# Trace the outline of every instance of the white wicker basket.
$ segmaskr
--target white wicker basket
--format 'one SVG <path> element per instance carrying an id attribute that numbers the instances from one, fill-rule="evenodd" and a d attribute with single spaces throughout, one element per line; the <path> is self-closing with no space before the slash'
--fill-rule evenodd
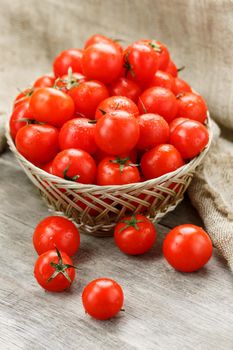
<path id="1" fill-rule="evenodd" d="M 98 236 L 108 236 L 112 235 L 112 230 L 118 220 L 127 214 L 137 213 L 143 211 L 153 222 L 157 221 L 167 213 L 173 210 L 182 201 L 184 193 L 189 185 L 191 181 L 197 166 L 201 163 L 210 146 L 212 135 L 210 125 L 209 113 L 206 125 L 210 135 L 208 144 L 199 156 L 175 171 L 164 175 L 158 178 L 137 183 L 119 186 L 108 186 L 86 185 L 66 180 L 52 175 L 35 166 L 24 158 L 17 150 L 9 132 L 9 127 L 7 123 L 6 134 L 9 147 L 15 155 L 23 169 L 29 178 L 38 188 L 42 196 L 51 210 L 57 214 L 66 216 L 73 220 L 83 232 Z"/>

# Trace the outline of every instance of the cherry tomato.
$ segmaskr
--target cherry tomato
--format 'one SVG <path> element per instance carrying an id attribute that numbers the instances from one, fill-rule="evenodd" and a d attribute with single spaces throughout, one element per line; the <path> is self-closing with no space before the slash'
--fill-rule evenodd
<path id="1" fill-rule="evenodd" d="M 137 163 L 137 151 L 134 149 L 130 151 L 130 152 L 119 155 L 119 158 L 125 158 L 129 157 L 130 161 L 135 164 Z M 105 158 L 110 156 L 112 156 L 98 148 L 94 155 L 93 156 L 96 162 L 99 163 Z"/>
<path id="2" fill-rule="evenodd" d="M 27 102 L 25 101 L 30 101 L 30 97 L 31 97 L 35 90 L 34 86 L 33 88 L 29 88 L 19 93 L 16 97 L 14 101 L 14 103 L 13 108 L 14 108 L 21 104 L 22 103 Z"/>
<path id="3" fill-rule="evenodd" d="M 97 151 L 97 147 L 95 141 L 95 136 L 94 136 L 96 125 L 92 123 L 89 119 L 85 118 L 75 118 L 65 123 L 62 127 L 59 134 L 59 143 L 61 150 L 72 148 L 76 148 L 81 149 L 91 154 L 95 153 Z"/>
<path id="4" fill-rule="evenodd" d="M 150 87 L 157 86 L 159 86 L 173 91 L 174 87 L 174 77 L 168 73 L 163 71 L 158 70 L 154 75 L 154 76 L 150 84 Z"/>
<path id="5" fill-rule="evenodd" d="M 178 107 L 177 116 L 177 117 L 181 117 L 199 121 L 199 122 L 204 123 L 206 119 L 207 115 L 207 106 L 203 98 L 199 95 L 195 93 L 189 92 L 184 92 L 177 96 Z"/>
<path id="6" fill-rule="evenodd" d="M 38 254 L 39 255 L 47 251 L 55 248 L 55 246 L 61 251 L 65 252 L 67 255 L 71 256 L 75 254 L 79 248 L 80 244 L 80 237 L 79 232 L 75 225 L 69 220 L 63 217 L 57 216 L 49 216 L 41 221 L 37 226 L 34 232 L 33 237 L 33 241 L 34 247 Z"/>
<path id="7" fill-rule="evenodd" d="M 89 38 L 88 39 L 85 43 L 84 48 L 85 49 L 94 44 L 101 43 L 108 43 L 115 44 L 122 52 L 122 48 L 121 46 L 117 40 L 113 40 L 103 35 L 99 34 L 95 34 Z"/>
<path id="8" fill-rule="evenodd" d="M 180 154 L 178 150 L 173 146 L 169 144 L 163 144 L 158 146 L 157 146 L 152 149 L 148 151 L 142 156 L 141 163 L 141 167 L 143 175 L 147 179 L 151 179 L 159 177 L 167 173 L 174 171 L 183 165 L 185 165 Z"/>
<path id="9" fill-rule="evenodd" d="M 104 83 L 110 83 L 116 79 L 117 79 L 121 71 L 122 65 L 122 52 L 115 43 L 107 43 L 101 42 L 92 45 L 85 49 L 83 55 L 82 62 L 84 75 L 91 79 L 95 79 L 100 81 Z"/>
<path id="10" fill-rule="evenodd" d="M 95 115 L 95 119 L 97 120 L 107 113 L 111 113 L 117 111 L 125 111 L 132 115 L 136 116 L 135 117 L 139 116 L 139 111 L 137 106 L 133 101 L 126 97 L 122 96 L 112 96 L 102 101 L 97 107 Z"/>
<path id="11" fill-rule="evenodd" d="M 124 158 L 116 157 L 106 157 L 98 164 L 97 171 L 97 185 L 120 185 L 139 182 L 140 180 L 140 175 L 138 170 L 136 166 L 132 165 L 129 157 Z"/>
<path id="12" fill-rule="evenodd" d="M 193 120 L 187 120 L 189 121 L 184 121 L 177 126 L 173 131 L 170 136 L 170 143 L 176 147 L 179 152 L 184 159 L 190 159 L 198 155 L 205 147 L 208 144 L 209 138 L 208 130 L 206 129 L 204 125 L 197 121 Z"/>
<path id="13" fill-rule="evenodd" d="M 151 248 L 155 242 L 156 238 L 156 231 L 152 222 L 143 215 L 139 214 L 123 218 L 115 227 L 114 232 L 114 239 L 116 244 L 121 251 L 127 254 L 134 255 L 138 255 L 143 254 Z"/>
<path id="14" fill-rule="evenodd" d="M 9 126 L 10 124 L 10 130 L 11 136 L 13 139 L 14 140 L 16 136 L 18 131 L 24 126 L 28 124 L 33 118 L 33 116 L 29 108 L 29 102 L 30 101 L 26 100 L 23 102 L 15 107 L 11 116 L 10 119 Z"/>
<path id="15" fill-rule="evenodd" d="M 58 130 L 54 127 L 46 124 L 42 125 L 34 124 L 23 126 L 19 131 L 16 136 L 16 147 L 19 152 L 28 160 L 36 165 L 46 163 L 53 159 L 57 153 L 59 149 L 58 140 Z"/>
<path id="16" fill-rule="evenodd" d="M 53 65 L 53 69 L 55 77 L 60 77 L 68 73 L 68 69 L 71 68 L 73 73 L 83 73 L 82 66 L 82 62 L 81 64 L 83 54 L 83 50 L 75 48 L 73 49 L 69 49 L 61 52 L 54 60 Z"/>
<path id="17" fill-rule="evenodd" d="M 52 161 L 54 160 L 49 161 L 49 162 L 44 164 L 40 166 L 41 169 L 49 173 L 50 174 L 52 174 Z"/>
<path id="18" fill-rule="evenodd" d="M 140 114 L 149 113 L 153 113 L 158 114 L 165 118 L 165 120 L 169 123 L 176 117 L 177 113 L 178 106 L 177 105 L 177 101 L 175 95 L 169 90 L 161 87 L 152 87 L 144 91 L 142 95 L 139 98 L 138 106 Z"/>
<path id="19" fill-rule="evenodd" d="M 137 103 L 139 97 L 141 93 L 141 89 L 138 84 L 137 84 L 133 81 L 123 77 L 120 77 L 119 79 L 114 82 L 109 86 L 109 90 L 110 96 L 124 96 L 130 99 L 136 103 Z"/>
<path id="20" fill-rule="evenodd" d="M 49 75 L 45 75 L 43 76 L 42 76 L 35 81 L 33 85 L 35 87 L 53 87 L 55 83 L 55 78 Z"/>
<path id="21" fill-rule="evenodd" d="M 140 134 L 138 142 L 136 147 L 141 150 L 145 150 L 150 149 L 160 144 L 166 143 L 169 139 L 169 128 L 168 124 L 164 118 L 156 114 L 152 114 L 147 113 L 149 114 L 144 114 L 142 115 L 138 118 L 140 130 Z"/>
<path id="22" fill-rule="evenodd" d="M 178 73 L 178 70 L 175 64 L 171 59 L 168 63 L 167 67 L 165 69 L 166 72 L 170 74 L 174 77 L 177 77 Z"/>
<path id="23" fill-rule="evenodd" d="M 123 291 L 121 287 L 118 283 L 113 280 L 106 278 L 100 278 L 95 280 L 94 280 L 87 285 L 84 289 L 82 295 L 82 300 L 85 311 L 91 316 L 96 319 L 101 320 L 106 320 L 111 318 L 115 316 L 121 309 L 123 305 L 124 297 Z"/>
<path id="24" fill-rule="evenodd" d="M 185 121 L 186 121 L 190 120 L 187 118 L 175 118 L 175 120 L 174 118 L 170 124 L 169 123 L 170 133 L 172 133 L 178 125 Z"/>
<path id="25" fill-rule="evenodd" d="M 119 111 L 112 114 L 108 113 L 98 120 L 96 125 L 95 134 L 95 140 L 98 147 L 105 152 L 112 155 L 119 155 L 123 153 L 128 153 L 134 148 L 138 141 L 139 137 L 139 125 L 137 120 L 134 116 L 130 115 L 125 111 Z"/>
<path id="26" fill-rule="evenodd" d="M 78 149 L 67 149 L 57 154 L 53 161 L 52 166 L 52 170 L 53 174 L 57 176 L 65 179 L 69 181 L 73 181 L 85 184 L 90 184 L 94 183 L 95 178 L 96 174 L 96 165 L 94 159 L 86 152 L 82 150 Z"/>
<path id="27" fill-rule="evenodd" d="M 101 101 L 106 99 L 109 95 L 108 91 L 104 84 L 98 81 L 88 81 L 82 83 L 76 87 L 72 88 L 68 93 L 72 98 L 75 104 L 75 110 L 76 114 L 80 115 L 87 118 L 94 119 L 95 113 L 97 107 Z"/>
<path id="28" fill-rule="evenodd" d="M 196 271 L 203 267 L 209 260 L 211 258 L 213 249 L 211 240 L 206 232 L 200 227 L 190 224 L 185 224 L 178 226 L 171 230 L 166 237 L 163 244 L 163 253 L 165 257 L 169 264 L 177 270 L 183 272 L 191 272 Z"/>
<path id="29" fill-rule="evenodd" d="M 54 292 L 60 292 L 70 287 L 75 277 L 75 269 L 72 261 L 70 257 L 64 252 L 60 252 L 56 249 L 50 250 L 40 255 L 35 263 L 34 272 L 35 277 L 39 285 L 46 290 Z"/>
<path id="30" fill-rule="evenodd" d="M 67 121 L 73 117 L 74 113 L 74 103 L 71 97 L 61 91 L 51 88 L 38 88 L 31 97 L 30 104 L 30 108 L 33 115 L 36 121 L 50 124 L 54 126 L 60 127 Z"/>
<path id="31" fill-rule="evenodd" d="M 149 84 L 158 68 L 158 59 L 156 53 L 150 45 L 146 42 L 142 41 L 138 41 L 129 46 L 125 51 L 123 59 L 124 63 L 124 73 L 125 77 L 135 81 L 141 86 L 144 86 Z"/>
<path id="32" fill-rule="evenodd" d="M 174 78 L 174 84 L 172 88 L 173 93 L 177 96 L 178 95 L 181 93 L 186 92 L 190 92 L 192 91 L 190 86 L 187 82 L 182 79 L 177 77 L 178 78 Z"/>

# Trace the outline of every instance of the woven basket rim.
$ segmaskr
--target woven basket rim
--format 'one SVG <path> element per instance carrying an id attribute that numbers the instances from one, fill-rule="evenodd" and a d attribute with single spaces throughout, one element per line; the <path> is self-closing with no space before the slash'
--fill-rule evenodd
<path id="1" fill-rule="evenodd" d="M 31 168 L 32 170 L 41 172 L 41 174 L 49 178 L 57 183 L 63 184 L 69 188 L 75 190 L 88 189 L 98 191 L 113 191 L 126 190 L 133 187 L 135 189 L 142 187 L 146 184 L 153 186 L 159 183 L 165 182 L 171 179 L 179 174 L 181 175 L 191 170 L 196 168 L 200 163 L 208 151 L 210 147 L 212 140 L 213 136 L 211 128 L 211 120 L 210 115 L 208 110 L 207 112 L 207 117 L 205 125 L 209 133 L 209 139 L 208 143 L 201 153 L 186 164 L 172 172 L 167 173 L 159 177 L 141 182 L 127 184 L 121 185 L 107 185 L 103 186 L 92 184 L 82 184 L 77 182 L 69 181 L 51 174 L 47 172 L 33 164 L 20 154 L 16 148 L 15 144 L 10 134 L 9 123 L 9 117 L 6 123 L 6 139 L 11 151 L 16 155 L 18 159 L 26 164 L 28 168 Z"/>

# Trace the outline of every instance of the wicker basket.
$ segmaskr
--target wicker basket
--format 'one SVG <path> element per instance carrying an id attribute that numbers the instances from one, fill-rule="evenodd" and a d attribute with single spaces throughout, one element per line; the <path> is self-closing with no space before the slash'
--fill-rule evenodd
<path id="1" fill-rule="evenodd" d="M 171 211 L 182 201 L 184 193 L 189 185 L 196 169 L 208 151 L 211 142 L 212 136 L 210 128 L 210 117 L 208 116 L 206 125 L 209 131 L 210 136 L 208 144 L 201 154 L 180 168 L 173 172 L 164 175 L 158 178 L 137 183 L 119 186 L 108 186 L 86 185 L 66 180 L 52 175 L 35 166 L 28 161 L 18 152 L 10 135 L 9 130 L 9 126 L 7 125 L 6 135 L 9 146 L 11 150 L 15 155 L 23 169 L 29 178 L 38 188 L 42 196 L 45 200 L 50 210 L 59 215 L 67 216 L 73 220 L 83 232 L 98 236 L 108 236 L 112 235 L 112 230 L 116 222 L 122 217 L 128 214 L 142 212 L 150 218 L 153 222 L 157 221 L 167 213 Z"/>

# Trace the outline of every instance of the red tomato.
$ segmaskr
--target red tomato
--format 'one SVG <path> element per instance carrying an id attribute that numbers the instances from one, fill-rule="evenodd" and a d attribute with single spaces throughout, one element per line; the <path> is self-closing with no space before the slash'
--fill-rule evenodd
<path id="1" fill-rule="evenodd" d="M 57 79 L 56 84 L 55 84 L 58 89 L 66 93 L 71 89 L 78 86 L 81 83 L 85 81 L 87 81 L 87 79 L 83 74 L 79 73 L 73 73 L 64 75 L 59 79 Z"/>
<path id="2" fill-rule="evenodd" d="M 53 65 L 53 69 L 55 77 L 60 77 L 68 73 L 68 69 L 71 68 L 73 73 L 83 73 L 82 66 L 82 62 L 81 64 L 83 54 L 83 50 L 75 48 L 73 49 L 69 49 L 61 52 L 54 60 Z"/>
<path id="3" fill-rule="evenodd" d="M 207 106 L 203 98 L 199 95 L 195 93 L 189 92 L 184 92 L 177 96 L 178 108 L 177 117 L 181 117 L 199 121 L 199 122 L 204 123 L 206 119 L 207 115 Z"/>
<path id="4" fill-rule="evenodd" d="M 102 101 L 97 107 L 95 115 L 95 119 L 97 120 L 107 113 L 111 113 L 117 111 L 125 111 L 135 116 L 135 117 L 139 116 L 139 111 L 137 106 L 133 101 L 126 97 L 122 96 L 112 96 Z"/>
<path id="5" fill-rule="evenodd" d="M 51 88 L 38 88 L 31 97 L 30 104 L 30 108 L 33 115 L 36 121 L 50 124 L 54 126 L 60 127 L 67 121 L 73 117 L 74 113 L 74 103 L 71 97 L 61 91 Z"/>
<path id="6" fill-rule="evenodd" d="M 119 79 L 112 83 L 109 87 L 110 96 L 124 96 L 130 99 L 136 103 L 137 103 L 139 95 L 141 94 L 141 89 L 138 84 L 137 84 L 133 81 L 123 77 L 120 77 Z"/>
<path id="7" fill-rule="evenodd" d="M 49 75 L 45 75 L 43 76 L 42 76 L 35 81 L 33 85 L 35 87 L 53 87 L 55 83 L 55 78 Z"/>
<path id="8" fill-rule="evenodd" d="M 96 125 L 92 123 L 89 119 L 83 118 L 77 118 L 69 121 L 64 124 L 61 129 L 59 135 L 59 143 L 61 150 L 72 148 L 77 148 L 85 151 L 91 154 L 95 153 L 97 151 L 97 147 L 95 141 L 95 136 L 94 136 Z"/>
<path id="9" fill-rule="evenodd" d="M 77 251 L 80 245 L 80 237 L 79 232 L 75 225 L 71 221 L 66 218 L 58 216 L 49 216 L 41 221 L 37 226 L 34 232 L 33 237 L 33 241 L 34 247 L 38 254 L 39 255 L 47 251 L 55 248 L 55 246 L 61 251 L 65 252 L 66 254 L 70 256 L 74 255 Z"/>
<path id="10" fill-rule="evenodd" d="M 165 120 L 169 123 L 176 117 L 177 113 L 177 101 L 175 96 L 170 90 L 160 87 L 151 87 L 143 92 L 143 93 L 139 98 L 138 106 L 140 114 L 149 113 L 153 113 L 158 114 L 165 118 Z"/>
<path id="11" fill-rule="evenodd" d="M 104 84 L 100 82 L 96 81 L 88 81 L 82 83 L 76 87 L 72 88 L 68 93 L 72 98 L 75 104 L 75 113 L 87 118 L 94 119 L 95 113 L 97 107 L 101 101 L 106 99 L 109 95 L 108 91 Z"/>
<path id="12" fill-rule="evenodd" d="M 135 164 L 137 163 L 137 151 L 134 149 L 127 153 L 126 153 L 119 155 L 119 158 L 125 158 L 129 157 L 130 161 Z M 112 156 L 107 153 L 101 150 L 102 149 L 97 149 L 96 153 L 93 156 L 96 162 L 99 163 L 105 158 L 110 156 Z"/>
<path id="13" fill-rule="evenodd" d="M 112 155 L 118 155 L 130 152 L 134 148 L 138 141 L 139 137 L 139 125 L 137 120 L 134 116 L 130 115 L 125 111 L 119 111 L 112 114 L 108 113 L 98 120 L 95 131 L 95 140 L 98 147 L 105 152 Z"/>
<path id="14" fill-rule="evenodd" d="M 59 149 L 58 140 L 58 130 L 54 127 L 49 125 L 45 125 L 31 124 L 32 125 L 27 125 L 21 128 L 18 132 L 16 136 L 16 148 L 26 159 L 35 164 L 41 164 L 49 162 L 57 153 Z"/>
<path id="15" fill-rule="evenodd" d="M 34 274 L 37 281 L 40 286 L 46 290 L 54 292 L 60 292 L 70 287 L 75 277 L 75 269 L 72 261 L 70 257 L 64 252 L 60 252 L 57 250 L 49 250 L 38 257 L 38 258 L 35 264 L 34 270 Z"/>
<path id="16" fill-rule="evenodd" d="M 178 73 L 178 70 L 175 64 L 171 59 L 168 63 L 167 67 L 165 69 L 166 72 L 170 74 L 174 77 L 177 77 Z"/>
<path id="17" fill-rule="evenodd" d="M 49 161 L 48 163 L 44 163 L 46 164 L 40 166 L 41 169 L 49 173 L 50 174 L 52 174 L 52 161 L 54 160 Z"/>
<path id="18" fill-rule="evenodd" d="M 30 101 L 30 97 L 31 97 L 35 90 L 34 88 L 29 88 L 19 93 L 15 99 L 14 102 L 13 108 L 14 108 L 21 104 L 22 103 L 27 102 L 25 101 Z"/>
<path id="19" fill-rule="evenodd" d="M 26 100 L 25 101 L 15 107 L 12 114 L 10 118 L 9 127 L 10 125 L 10 132 L 13 139 L 13 141 L 16 137 L 17 133 L 21 128 L 29 123 L 33 118 L 33 116 L 29 108 L 29 102 L 30 101 Z"/>
<path id="20" fill-rule="evenodd" d="M 170 133 L 172 133 L 178 125 L 185 121 L 186 121 L 190 120 L 187 118 L 175 118 L 175 120 L 174 118 L 170 124 L 169 123 Z"/>
<path id="21" fill-rule="evenodd" d="M 106 320 L 111 318 L 115 316 L 121 309 L 123 305 L 124 297 L 123 291 L 121 287 L 118 283 L 113 280 L 106 278 L 99 278 L 89 283 L 84 289 L 82 295 L 82 300 L 85 311 L 91 316 L 96 319 L 101 320 Z"/>
<path id="22" fill-rule="evenodd" d="M 89 48 L 87 47 L 94 45 L 92 44 L 103 43 L 107 43 L 115 44 L 122 52 L 122 49 L 120 45 L 116 39 L 115 41 L 103 35 L 99 34 L 94 34 L 96 35 L 91 36 L 86 42 L 84 46 L 84 49 Z"/>
<path id="23" fill-rule="evenodd" d="M 124 63 L 124 69 L 125 69 L 124 73 L 125 77 L 135 81 L 141 86 L 144 86 L 149 84 L 158 68 L 158 59 L 156 53 L 150 45 L 146 42 L 142 41 L 138 41 L 129 46 L 125 51 L 123 59 Z"/>
<path id="24" fill-rule="evenodd" d="M 173 146 L 169 144 L 162 144 L 148 151 L 142 156 L 141 163 L 141 167 L 143 175 L 147 179 L 151 179 L 159 177 L 167 173 L 174 171 L 183 165 L 184 163 L 180 154 L 177 149 Z"/>
<path id="25" fill-rule="evenodd" d="M 172 90 L 173 92 L 176 96 L 180 94 L 181 93 L 186 92 L 190 92 L 192 91 L 190 86 L 187 82 L 182 79 L 177 77 L 178 78 L 174 78 L 174 84 Z"/>
<path id="26" fill-rule="evenodd" d="M 174 87 L 174 77 L 168 73 L 163 71 L 158 70 L 154 75 L 154 76 L 150 84 L 150 87 L 157 86 L 159 86 L 173 91 Z"/>
<path id="27" fill-rule="evenodd" d="M 176 227 L 169 232 L 164 241 L 163 246 L 163 252 L 166 259 L 172 267 L 179 271 L 184 272 L 191 272 L 199 270 L 201 268 L 208 262 L 212 255 L 212 249 L 213 251 L 212 243 L 207 233 L 200 227 L 190 224 L 185 224 Z"/>
<path id="28" fill-rule="evenodd" d="M 170 143 L 176 147 L 179 152 L 184 159 L 190 159 L 198 155 L 205 147 L 208 144 L 209 138 L 208 130 L 206 129 L 204 125 L 197 121 L 191 120 L 187 120 L 189 121 L 184 121 L 178 125 L 170 135 Z"/>
<path id="29" fill-rule="evenodd" d="M 134 255 L 138 255 L 143 254 L 151 248 L 155 242 L 156 238 L 156 231 L 152 222 L 143 215 L 139 214 L 123 218 L 115 227 L 114 232 L 114 239 L 116 244 L 121 251 L 127 254 Z"/>
<path id="30" fill-rule="evenodd" d="M 107 43 L 101 42 L 92 45 L 85 49 L 82 60 L 83 70 L 85 76 L 90 79 L 95 79 L 100 81 L 104 83 L 110 83 L 116 79 L 117 79 L 121 71 L 122 65 L 122 53 L 118 46 L 114 43 Z"/>
<path id="31" fill-rule="evenodd" d="M 97 171 L 97 185 L 120 185 L 132 183 L 140 182 L 140 175 L 138 170 L 136 166 L 132 165 L 129 157 L 124 158 L 116 157 L 106 157 L 98 164 Z"/>
<path id="32" fill-rule="evenodd" d="M 94 159 L 86 152 L 82 150 L 78 149 L 67 149 L 57 154 L 53 161 L 52 166 L 52 170 L 53 174 L 57 176 L 65 179 L 69 181 L 73 181 L 85 184 L 90 184 L 94 183 L 96 175 L 96 165 Z"/>
<path id="33" fill-rule="evenodd" d="M 140 130 L 140 134 L 139 139 L 137 144 L 137 148 L 141 150 L 145 150 L 150 149 L 160 144 L 162 144 L 166 143 L 169 139 L 169 128 L 168 124 L 164 118 L 156 114 L 143 114 L 138 118 Z"/>

